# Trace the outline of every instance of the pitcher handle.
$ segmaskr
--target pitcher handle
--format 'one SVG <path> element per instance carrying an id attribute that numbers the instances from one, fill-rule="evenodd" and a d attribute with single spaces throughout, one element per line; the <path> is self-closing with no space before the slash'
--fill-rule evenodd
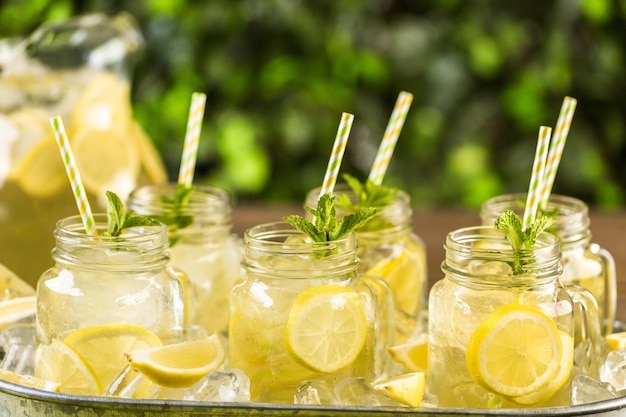
<path id="1" fill-rule="evenodd" d="M 610 252 L 593 242 L 590 246 L 590 251 L 601 258 L 605 272 L 605 314 L 603 326 L 603 333 L 605 336 L 612 333 L 615 321 L 617 299 L 616 278 L 616 268 L 614 260 Z"/>
<path id="2" fill-rule="evenodd" d="M 575 351 L 574 364 L 581 370 L 583 374 L 593 377 L 597 377 L 600 364 L 599 362 L 603 339 L 598 310 L 598 304 L 595 297 L 591 292 L 581 285 L 571 283 L 564 286 L 572 299 L 574 310 L 574 320 L 575 324 L 574 341 Z"/>

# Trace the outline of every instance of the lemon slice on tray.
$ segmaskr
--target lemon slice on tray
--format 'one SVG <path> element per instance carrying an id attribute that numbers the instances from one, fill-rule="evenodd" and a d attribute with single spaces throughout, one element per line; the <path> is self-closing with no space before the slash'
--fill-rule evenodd
<path id="1" fill-rule="evenodd" d="M 47 381 L 36 377 L 28 375 L 20 375 L 8 370 L 0 369 L 0 379 L 9 382 L 20 385 L 39 389 L 48 391 L 57 392 L 60 384 L 56 382 L 51 381 Z"/>
<path id="2" fill-rule="evenodd" d="M 106 387 L 117 377 L 127 364 L 124 354 L 130 351 L 160 346 L 163 344 L 156 335 L 148 330 L 139 326 L 127 324 L 115 324 L 111 325 L 93 326 L 79 329 L 71 333 L 64 339 L 64 343 L 76 351 L 93 370 L 101 386 Z"/>
<path id="3" fill-rule="evenodd" d="M 425 391 L 425 373 L 421 372 L 414 372 L 395 376 L 372 383 L 373 389 L 400 403 L 414 407 L 420 407 Z"/>
<path id="4" fill-rule="evenodd" d="M 213 334 L 209 337 L 184 342 L 128 352 L 125 355 L 131 367 L 142 373 L 146 378 L 159 385 L 171 388 L 181 388 L 191 386 L 209 373 L 217 369 L 223 364 L 225 357 L 225 350 L 218 335 Z"/>
<path id="5" fill-rule="evenodd" d="M 341 370 L 354 362 L 363 348 L 366 340 L 367 326 L 365 315 L 359 296 L 354 290 L 341 285 L 322 285 L 309 288 L 297 296 L 289 312 L 286 327 L 286 344 L 287 352 L 299 363 L 317 372 L 331 373 Z"/>
<path id="6" fill-rule="evenodd" d="M 413 372 L 424 371 L 427 369 L 428 349 L 428 334 L 421 334 L 416 338 L 405 343 L 389 347 L 388 350 L 393 360 L 403 365 L 408 371 Z"/>
<path id="7" fill-rule="evenodd" d="M 563 358 L 563 343 L 561 333 L 551 318 L 538 308 L 519 304 L 509 304 L 498 308 L 487 317 L 475 330 L 469 340 L 466 357 L 470 374 L 478 383 L 487 389 L 510 399 L 516 397 L 523 398 L 532 394 L 543 393 L 532 397 L 533 403 L 543 402 L 552 396 L 561 386 L 550 387 L 554 380 L 562 377 L 564 373 L 569 376 L 572 364 Z M 562 387 L 566 379 L 559 382 Z"/>
<path id="8" fill-rule="evenodd" d="M 34 316 L 36 311 L 36 296 L 31 296 L 27 297 L 23 297 L 2 301 L 0 303 L 0 330 L 20 320 L 29 316 Z"/>
<path id="9" fill-rule="evenodd" d="M 610 334 L 606 336 L 606 341 L 611 350 L 621 350 L 626 349 L 626 331 L 622 332 L 618 332 Z"/>

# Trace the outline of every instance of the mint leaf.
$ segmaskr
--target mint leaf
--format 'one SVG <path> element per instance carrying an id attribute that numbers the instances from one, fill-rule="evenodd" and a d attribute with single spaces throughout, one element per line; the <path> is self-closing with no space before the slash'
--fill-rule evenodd
<path id="1" fill-rule="evenodd" d="M 519 216 L 511 210 L 504 210 L 494 223 L 495 227 L 503 232 L 513 249 L 515 260 L 509 263 L 511 266 L 515 275 L 527 272 L 526 263 L 522 258 L 532 250 L 536 242 L 537 236 L 543 231 L 549 228 L 553 223 L 553 219 L 547 216 L 543 215 L 538 216 L 528 229 L 523 230 L 523 223 Z"/>
<path id="2" fill-rule="evenodd" d="M 348 199 L 346 205 L 346 198 L 341 198 L 338 202 L 338 206 L 353 209 L 367 207 L 381 207 L 389 204 L 393 201 L 397 188 L 376 184 L 372 181 L 368 179 L 363 186 L 356 178 L 351 176 L 348 174 L 344 174 L 343 177 L 354 193 L 357 199 L 356 205 L 353 205 Z"/>
<path id="3" fill-rule="evenodd" d="M 107 236 L 116 237 L 120 235 L 123 229 L 138 226 L 151 226 L 161 224 L 155 219 L 148 216 L 141 216 L 137 215 L 132 211 L 126 211 L 123 203 L 119 197 L 113 192 L 107 190 L 106 195 L 108 200 L 107 211 L 107 231 L 102 235 Z"/>
<path id="4" fill-rule="evenodd" d="M 308 236 L 315 242 L 325 242 L 339 239 L 347 235 L 376 215 L 378 209 L 372 208 L 362 209 L 354 213 L 349 214 L 338 221 L 336 217 L 335 201 L 335 197 L 328 194 L 324 194 L 319 199 L 315 209 L 308 207 L 304 208 L 315 217 L 313 223 L 300 216 L 295 215 L 285 216 L 283 219 Z"/>

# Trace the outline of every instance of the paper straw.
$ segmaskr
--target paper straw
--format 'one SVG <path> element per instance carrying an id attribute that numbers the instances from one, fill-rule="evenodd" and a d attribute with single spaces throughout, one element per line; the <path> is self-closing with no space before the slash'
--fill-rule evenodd
<path id="1" fill-rule="evenodd" d="M 86 233 L 90 235 L 95 235 L 96 231 L 95 222 L 79 172 L 76 166 L 76 164 L 62 120 L 59 115 L 50 119 L 55 135 L 56 141 L 62 157 L 75 199 Z"/>
<path id="2" fill-rule="evenodd" d="M 541 125 L 539 132 L 536 151 L 531 175 L 531 179 L 528 192 L 522 224 L 524 231 L 534 222 L 536 216 L 540 195 L 543 185 L 545 166 L 552 128 Z"/>
<path id="3" fill-rule="evenodd" d="M 320 192 L 320 196 L 330 193 L 333 191 L 336 181 L 352 125 L 354 117 L 352 114 L 343 112 L 342 115 L 326 171 Z"/>
<path id="4" fill-rule="evenodd" d="M 568 134 L 573 118 L 577 103 L 576 99 L 566 96 L 563 101 L 557 122 L 551 142 L 548 154 L 545 171 L 543 188 L 541 196 L 540 207 L 545 209 L 549 199 Z"/>
<path id="5" fill-rule="evenodd" d="M 193 92 L 188 117 L 187 126 L 180 166 L 178 184 L 190 186 L 192 185 L 196 161 L 198 145 L 200 136 L 205 108 L 206 98 L 208 97 L 203 93 Z"/>
<path id="6" fill-rule="evenodd" d="M 389 164 L 398 139 L 414 96 L 410 93 L 402 91 L 398 96 L 390 118 L 370 172 L 368 179 L 378 185 L 382 184 L 383 179 Z"/>

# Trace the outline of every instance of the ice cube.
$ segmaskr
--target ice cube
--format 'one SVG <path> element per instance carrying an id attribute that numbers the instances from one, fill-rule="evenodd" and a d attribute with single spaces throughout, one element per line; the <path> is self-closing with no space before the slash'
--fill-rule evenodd
<path id="1" fill-rule="evenodd" d="M 294 397 L 294 403 L 304 405 L 332 405 L 339 404 L 339 400 L 332 387 L 328 382 L 322 379 L 303 381 L 297 388 Z"/>
<path id="2" fill-rule="evenodd" d="M 335 387 L 334 390 L 341 405 L 374 406 L 382 406 L 403 407 L 400 403 L 394 401 L 382 394 L 376 392 L 364 378 L 356 377 L 344 379 L 338 382 Z"/>
<path id="3" fill-rule="evenodd" d="M 585 375 L 578 375 L 572 380 L 571 397 L 572 405 L 578 405 L 611 399 L 617 398 L 617 395 L 609 383 L 602 382 Z"/>
<path id="4" fill-rule="evenodd" d="M 249 379 L 241 370 L 232 368 L 230 369 L 220 370 L 212 372 L 197 383 L 186 389 L 184 399 L 189 400 L 204 401 L 227 402 L 246 402 L 250 400 L 250 383 Z"/>
<path id="5" fill-rule="evenodd" d="M 0 368 L 4 370 L 8 370 L 20 375 L 34 375 L 34 354 L 36 345 L 34 324 L 30 323 L 19 323 L 10 326 L 0 333 L 0 348 L 3 353 L 0 363 Z"/>
<path id="6" fill-rule="evenodd" d="M 599 373 L 601 382 L 609 383 L 616 391 L 620 391 L 626 389 L 626 350 L 616 350 L 610 352 L 607 356 L 603 364 L 601 365 Z"/>

